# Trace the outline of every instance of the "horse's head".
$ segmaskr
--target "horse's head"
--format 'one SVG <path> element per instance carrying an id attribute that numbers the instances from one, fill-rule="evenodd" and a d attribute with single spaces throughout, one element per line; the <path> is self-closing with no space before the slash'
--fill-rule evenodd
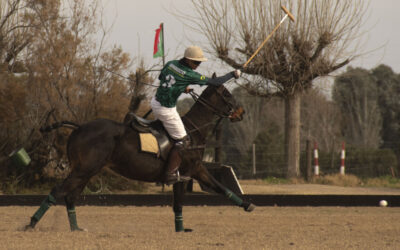
<path id="1" fill-rule="evenodd" d="M 215 114 L 223 118 L 229 118 L 231 122 L 241 121 L 245 112 L 242 106 L 238 104 L 238 103 L 234 98 L 232 94 L 222 85 L 218 87 L 213 86 L 209 85 L 202 93 L 199 99 L 200 102 L 204 102 L 203 104 L 208 108 L 212 110 Z"/>

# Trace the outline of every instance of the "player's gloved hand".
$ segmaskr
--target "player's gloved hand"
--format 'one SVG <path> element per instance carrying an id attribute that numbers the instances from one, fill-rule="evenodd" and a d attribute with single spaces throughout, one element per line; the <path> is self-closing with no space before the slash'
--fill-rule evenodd
<path id="1" fill-rule="evenodd" d="M 237 80 L 241 75 L 241 70 L 237 69 L 235 70 L 234 71 L 234 75 Z"/>
<path id="2" fill-rule="evenodd" d="M 184 92 L 187 94 L 188 93 L 193 92 L 193 89 L 191 88 L 188 87 L 190 86 L 186 87 Z"/>

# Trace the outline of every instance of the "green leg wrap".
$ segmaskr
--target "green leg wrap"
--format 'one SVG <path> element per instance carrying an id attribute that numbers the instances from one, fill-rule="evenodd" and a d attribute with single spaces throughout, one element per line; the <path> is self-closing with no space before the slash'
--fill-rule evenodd
<path id="1" fill-rule="evenodd" d="M 242 206 L 243 202 L 244 201 L 231 191 L 227 189 L 226 188 L 225 193 L 226 197 L 237 205 L 240 206 Z"/>
<path id="2" fill-rule="evenodd" d="M 30 226 L 33 228 L 37 223 L 43 216 L 50 207 L 51 206 L 56 204 L 56 200 L 50 193 L 46 198 L 41 204 L 39 208 L 34 214 L 31 218 L 31 222 Z"/>
<path id="3" fill-rule="evenodd" d="M 183 223 L 183 219 L 182 212 L 175 212 L 175 231 L 178 232 L 183 232 L 184 230 Z"/>
<path id="4" fill-rule="evenodd" d="M 72 231 L 81 231 L 83 230 L 79 228 L 77 224 L 76 213 L 75 209 L 74 207 L 69 209 L 67 208 L 68 217 L 70 225 L 71 232 Z"/>

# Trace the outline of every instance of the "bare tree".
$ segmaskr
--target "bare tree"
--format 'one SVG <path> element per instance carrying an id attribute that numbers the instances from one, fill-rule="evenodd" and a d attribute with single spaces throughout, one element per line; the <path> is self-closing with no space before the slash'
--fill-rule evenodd
<path id="1" fill-rule="evenodd" d="M 24 128 L 23 120 L 27 107 L 25 100 L 28 91 L 25 87 L 24 83 L 25 79 L 23 74 L 26 70 L 24 59 L 26 52 L 26 47 L 31 43 L 34 38 L 33 28 L 38 24 L 33 17 L 33 13 L 28 6 L 27 1 L 21 0 L 0 0 L 0 101 L 0 162 L 7 158 L 10 151 L 23 141 L 28 136 L 30 132 Z"/>
<path id="2" fill-rule="evenodd" d="M 0 0 L 0 63 L 2 71 L 7 70 L 10 72 L 21 72 L 25 71 L 23 64 L 21 61 L 20 55 L 26 47 L 32 40 L 34 36 L 33 27 L 37 27 L 38 23 L 33 17 L 33 13 L 29 7 L 28 1 L 20 0 Z"/>
<path id="3" fill-rule="evenodd" d="M 355 52 L 351 50 L 355 39 L 360 38 L 360 32 L 359 28 L 362 23 L 362 18 L 368 8 L 368 1 L 360 0 L 339 1 L 335 0 L 311 0 L 307 1 L 297 0 L 268 1 L 260 0 L 192 0 L 196 15 L 185 18 L 192 21 L 191 27 L 205 35 L 210 43 L 210 52 L 232 67 L 241 68 L 243 64 L 256 50 L 261 43 L 280 21 L 284 14 L 281 10 L 281 4 L 287 7 L 294 15 L 296 19 L 295 23 L 285 22 L 248 66 L 243 71 L 248 74 L 260 76 L 257 81 L 249 81 L 243 85 L 252 95 L 267 97 L 276 95 L 285 99 L 285 152 L 288 171 L 286 176 L 291 177 L 300 176 L 299 166 L 300 148 L 300 101 L 302 92 L 312 87 L 314 79 L 325 76 L 349 63 L 355 56 Z"/>
<path id="4" fill-rule="evenodd" d="M 308 139 L 313 141 L 318 142 L 318 148 L 326 152 L 338 152 L 340 149 L 340 144 L 343 137 L 341 129 L 341 124 L 343 115 L 335 102 L 329 100 L 316 89 L 312 89 L 302 96 L 301 115 L 302 124 L 301 125 L 302 140 L 304 141 Z"/>
<path id="5" fill-rule="evenodd" d="M 265 131 L 268 126 L 275 124 L 282 125 L 282 117 L 283 111 L 280 100 L 267 100 L 266 98 L 250 96 L 245 90 L 240 88 L 233 90 L 235 97 L 243 106 L 246 111 L 246 119 L 238 123 L 232 124 L 229 125 L 229 129 L 232 134 L 230 141 L 230 143 L 234 144 L 242 155 L 246 154 L 256 138 L 260 133 Z"/>
<path id="6" fill-rule="evenodd" d="M 99 39 L 98 34 L 105 38 L 108 34 L 107 28 L 103 27 L 100 19 L 102 8 L 100 1 L 68 0 L 70 1 L 33 1 L 30 6 L 40 24 L 35 30 L 36 38 L 29 48 L 29 54 L 26 59 L 29 72 L 29 80 L 31 85 L 36 87 L 32 93 L 32 102 L 40 107 L 42 111 L 53 109 L 65 119 L 81 122 L 93 119 L 100 116 L 106 117 L 117 120 L 121 120 L 128 107 L 129 101 L 129 87 L 126 79 L 121 78 L 118 74 L 129 75 L 129 69 L 132 63 L 130 56 L 119 47 L 115 46 L 110 49 L 106 49 L 103 44 L 103 39 Z M 119 102 L 113 102 L 116 98 Z"/>
<path id="7" fill-rule="evenodd" d="M 108 35 L 109 28 L 102 26 L 101 15 L 102 8 L 100 0 L 44 0 L 0 0 L 0 150 L 0 165 L 5 166 L 9 153 L 17 147 L 24 146 L 32 158 L 32 166 L 28 171 L 35 170 L 40 175 L 43 166 L 50 161 L 58 163 L 65 149 L 66 139 L 70 131 L 61 131 L 42 137 L 38 128 L 55 120 L 70 120 L 80 123 L 100 117 L 121 121 L 129 107 L 130 96 L 137 91 L 143 91 L 138 88 L 132 88 L 131 81 L 119 75 L 129 76 L 133 62 L 130 55 L 117 46 L 106 48 L 99 36 L 104 37 Z M 136 73 L 142 74 L 143 82 L 151 79 L 139 69 Z M 34 174 L 27 174 L 28 178 L 33 179 Z"/>
<path id="8" fill-rule="evenodd" d="M 382 141 L 381 135 L 382 125 L 382 114 L 379 106 L 380 90 L 381 86 L 377 84 L 376 79 L 371 72 L 364 69 L 349 67 L 346 72 L 337 77 L 333 90 L 333 97 L 344 115 L 345 121 L 343 128 L 347 140 L 354 145 L 370 148 L 378 148 Z"/>

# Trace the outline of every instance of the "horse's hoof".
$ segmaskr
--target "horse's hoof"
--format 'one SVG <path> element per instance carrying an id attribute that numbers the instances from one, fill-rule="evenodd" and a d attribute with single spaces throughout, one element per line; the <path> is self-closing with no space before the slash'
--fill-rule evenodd
<path id="1" fill-rule="evenodd" d="M 248 203 L 248 205 L 247 203 L 245 207 L 244 205 L 244 210 L 247 212 L 251 212 L 257 207 L 253 204 L 251 203 Z"/>
<path id="2" fill-rule="evenodd" d="M 77 228 L 70 231 L 75 232 L 88 232 L 88 230 L 87 229 Z"/>
<path id="3" fill-rule="evenodd" d="M 34 226 L 33 228 L 30 224 L 28 225 L 26 225 L 22 230 L 26 232 L 29 232 L 34 230 Z"/>
<path id="4" fill-rule="evenodd" d="M 193 229 L 186 228 L 182 230 L 178 230 L 176 231 L 177 233 L 182 232 L 193 232 Z"/>

